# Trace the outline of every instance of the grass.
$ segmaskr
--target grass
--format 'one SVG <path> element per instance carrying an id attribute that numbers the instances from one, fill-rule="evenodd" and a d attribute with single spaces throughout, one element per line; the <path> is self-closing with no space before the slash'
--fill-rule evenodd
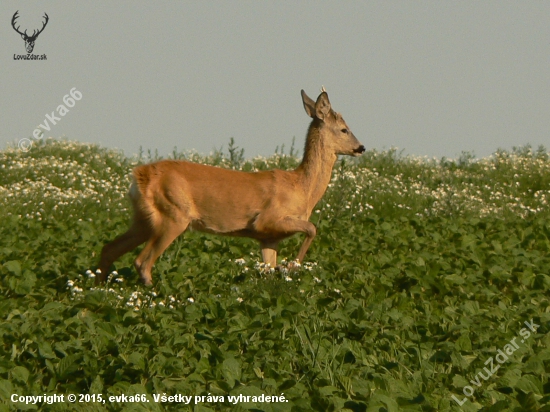
<path id="1" fill-rule="evenodd" d="M 158 260 L 153 272 L 154 288 L 140 287 L 130 254 L 119 260 L 107 286 L 94 287 L 94 272 L 102 245 L 125 231 L 131 215 L 126 197 L 131 167 L 153 159 L 152 155 L 130 158 L 97 146 L 51 139 L 23 153 L 11 147 L 0 153 L 0 320 L 0 410 L 23 409 L 57 410 L 194 411 L 243 410 L 274 411 L 550 411 L 550 256 L 550 160 L 545 150 L 522 147 L 477 160 L 466 152 L 458 160 L 415 158 L 394 151 L 369 151 L 357 161 L 338 161 L 329 189 L 311 217 L 319 232 L 300 271 L 290 273 L 274 272 L 260 264 L 259 248 L 253 240 L 185 233 Z M 249 171 L 295 167 L 300 159 L 281 151 L 268 158 L 247 159 L 231 140 L 227 153 L 218 151 L 209 156 L 174 151 L 172 157 Z M 10 396 L 55 394 L 102 394 L 82 403 L 12 403 Z M 302 239 L 298 236 L 285 241 L 279 254 L 292 260 Z M 148 402 L 118 402 L 108 396 L 146 394 Z M 192 396 L 189 404 L 168 396 Z M 265 396 L 277 397 L 277 401 L 265 402 Z"/>

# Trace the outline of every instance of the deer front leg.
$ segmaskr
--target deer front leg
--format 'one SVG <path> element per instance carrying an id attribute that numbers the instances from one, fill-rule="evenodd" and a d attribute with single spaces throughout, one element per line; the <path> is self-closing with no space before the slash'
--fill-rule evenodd
<path id="1" fill-rule="evenodd" d="M 305 239 L 301 246 L 296 259 L 298 262 L 302 262 L 305 256 L 305 255 L 309 248 L 316 235 L 316 228 L 311 222 L 307 221 L 301 221 L 304 222 L 304 228 L 303 232 L 307 235 Z"/>
<path id="2" fill-rule="evenodd" d="M 299 263 L 303 260 L 306 253 L 316 235 L 316 227 L 309 221 L 288 216 L 269 225 L 268 231 L 278 236 L 286 237 L 299 232 L 303 233 L 307 236 L 301 246 L 296 259 Z M 271 247 L 266 243 L 265 249 L 262 243 L 262 254 L 266 263 L 276 264 L 276 255 L 277 253 L 276 248 Z M 274 261 L 274 263 L 266 261 L 266 256 L 271 257 Z"/>
<path id="3" fill-rule="evenodd" d="M 275 268 L 277 264 L 278 241 L 262 241 L 261 244 L 262 260 L 263 258 L 264 263 L 269 264 L 273 268 Z"/>

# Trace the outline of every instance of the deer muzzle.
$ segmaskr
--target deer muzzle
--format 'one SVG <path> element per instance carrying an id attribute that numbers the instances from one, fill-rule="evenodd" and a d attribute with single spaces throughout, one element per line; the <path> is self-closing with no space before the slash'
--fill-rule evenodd
<path id="1" fill-rule="evenodd" d="M 353 150 L 353 153 L 358 156 L 365 152 L 366 149 L 365 149 L 364 145 L 360 145 L 360 146 Z"/>

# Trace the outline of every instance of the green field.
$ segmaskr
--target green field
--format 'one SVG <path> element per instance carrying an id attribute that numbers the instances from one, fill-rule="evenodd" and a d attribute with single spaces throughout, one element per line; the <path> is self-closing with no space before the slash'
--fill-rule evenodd
<path id="1" fill-rule="evenodd" d="M 126 195 L 131 167 L 154 159 L 152 155 L 131 158 L 93 145 L 50 140 L 24 153 L 13 147 L 0 152 L 0 411 L 19 409 L 98 411 L 222 411 L 550 411 L 550 159 L 544 148 L 524 147 L 477 160 L 465 152 L 458 160 L 405 157 L 394 150 L 366 152 L 361 158 L 337 162 L 329 189 L 311 217 L 319 232 L 300 270 L 288 273 L 262 268 L 258 244 L 249 239 L 217 237 L 192 232 L 178 238 L 160 258 L 153 269 L 153 289 L 141 286 L 132 264 L 136 251 L 119 259 L 107 285 L 95 288 L 93 276 L 102 246 L 127 230 L 131 211 Z M 245 159 L 232 143 L 228 150 L 207 156 L 174 152 L 173 157 L 249 171 L 297 166 L 295 154 L 276 153 L 268 158 Z M 12 403 L 11 395 L 89 394 L 75 403 Z M 297 236 L 284 241 L 279 256 L 292 260 L 303 238 Z M 117 395 L 147 395 L 148 402 L 97 402 L 99 393 L 104 400 Z M 154 396 L 192 396 L 189 406 L 175 398 L 156 401 Z"/>

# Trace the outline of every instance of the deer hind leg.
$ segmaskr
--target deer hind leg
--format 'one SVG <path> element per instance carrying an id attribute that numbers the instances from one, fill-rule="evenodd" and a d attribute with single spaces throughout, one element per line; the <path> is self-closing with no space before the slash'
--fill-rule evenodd
<path id="1" fill-rule="evenodd" d="M 102 250 L 99 267 L 101 273 L 96 279 L 96 284 L 100 283 L 105 281 L 109 270 L 111 266 L 118 258 L 134 249 L 147 240 L 151 234 L 148 224 L 142 220 L 135 220 L 129 230 L 111 242 L 105 245 Z"/>
<path id="2" fill-rule="evenodd" d="M 152 281 L 151 270 L 156 260 L 177 237 L 186 230 L 189 224 L 189 221 L 181 222 L 175 222 L 166 218 L 163 223 L 148 241 L 146 245 L 137 258 L 134 263 L 135 267 L 138 272 L 143 283 L 148 286 L 152 285 Z"/>

